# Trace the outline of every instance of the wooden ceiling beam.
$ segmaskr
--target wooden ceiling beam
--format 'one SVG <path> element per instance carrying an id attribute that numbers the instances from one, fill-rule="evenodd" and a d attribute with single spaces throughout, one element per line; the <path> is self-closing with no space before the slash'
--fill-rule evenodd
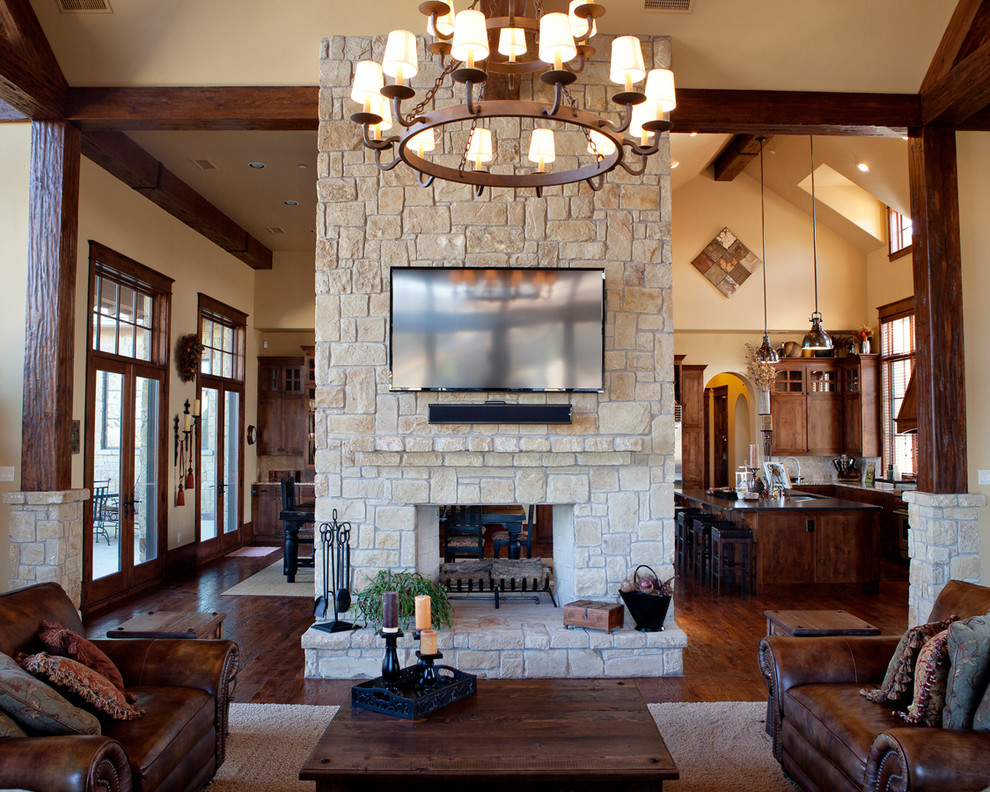
<path id="1" fill-rule="evenodd" d="M 69 88 L 65 116 L 85 129 L 150 130 L 273 130 L 278 131 L 317 130 L 319 121 L 319 89 L 315 86 L 232 86 L 224 87 L 118 88 Z"/>
<path id="2" fill-rule="evenodd" d="M 985 12 L 986 0 L 959 0 L 921 85 L 921 92 L 928 90 L 939 80 L 949 73 L 960 58 L 960 54 L 964 51 L 964 46 L 979 15 Z"/>
<path id="3" fill-rule="evenodd" d="M 160 162 L 122 132 L 108 130 L 84 132 L 82 143 L 82 153 L 129 186 L 184 223 L 254 269 L 272 269 L 273 252 L 256 239 L 169 170 Z"/>
<path id="4" fill-rule="evenodd" d="M 920 126 L 921 115 L 918 95 L 911 94 L 884 94 L 694 89 L 678 89 L 677 106 L 670 116 L 676 132 L 763 135 L 805 135 L 810 134 L 877 137 L 894 137 L 906 135 L 908 127 Z"/>
<path id="5" fill-rule="evenodd" d="M 23 121 L 28 120 L 26 116 L 0 99 L 0 122 Z"/>
<path id="6" fill-rule="evenodd" d="M 990 104 L 990 37 L 975 50 L 920 94 L 923 125 L 958 126 Z"/>
<path id="7" fill-rule="evenodd" d="M 716 181 L 733 181 L 760 152 L 760 142 L 761 136 L 766 143 L 772 138 L 768 136 L 750 135 L 735 135 L 723 148 L 713 163 L 714 177 Z"/>
<path id="8" fill-rule="evenodd" d="M 33 10 L 28 0 L 0 0 L 0 99 L 28 118 L 35 120 L 61 120 L 64 115 L 67 87 L 67 83 Z"/>

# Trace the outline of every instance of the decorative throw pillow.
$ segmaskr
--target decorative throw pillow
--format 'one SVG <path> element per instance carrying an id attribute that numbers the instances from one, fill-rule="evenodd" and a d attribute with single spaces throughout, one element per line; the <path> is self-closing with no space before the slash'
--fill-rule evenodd
<path id="1" fill-rule="evenodd" d="M 990 730 L 990 689 L 988 689 L 976 710 L 973 720 L 973 730 Z"/>
<path id="2" fill-rule="evenodd" d="M 953 615 L 944 620 L 912 627 L 902 635 L 887 669 L 883 682 L 879 688 L 863 689 L 859 692 L 871 701 L 878 703 L 903 702 L 912 694 L 915 666 L 918 652 L 931 637 L 947 629 L 949 625 L 957 620 L 957 616 Z"/>
<path id="3" fill-rule="evenodd" d="M 22 667 L 31 673 L 46 679 L 61 690 L 73 694 L 96 710 L 116 720 L 132 720 L 142 716 L 144 711 L 126 701 L 122 692 L 114 686 L 112 682 L 94 670 L 69 658 L 53 656 L 44 652 L 25 657 L 20 660 Z"/>
<path id="4" fill-rule="evenodd" d="M 11 718 L 2 712 L 0 712 L 0 739 L 12 737 L 26 737 L 27 735 L 21 727 Z"/>
<path id="5" fill-rule="evenodd" d="M 100 723 L 94 715 L 74 706 L 56 691 L 19 667 L 13 659 L 0 653 L 0 709 L 28 732 L 37 735 L 84 734 L 100 734 Z"/>
<path id="6" fill-rule="evenodd" d="M 109 680 L 120 690 L 124 690 L 123 679 L 118 669 L 106 654 L 93 643 L 59 624 L 43 620 L 39 638 L 51 655 L 68 657 L 96 671 Z M 134 701 L 133 694 L 125 694 L 129 701 Z"/>
<path id="7" fill-rule="evenodd" d="M 990 613 L 958 621 L 948 628 L 948 647 L 950 670 L 942 721 L 945 728 L 968 729 L 973 728 L 973 717 L 990 684 Z"/>
<path id="8" fill-rule="evenodd" d="M 915 671 L 914 694 L 912 702 L 905 713 L 898 713 L 903 720 L 914 725 L 933 727 L 941 726 L 947 681 L 949 672 L 948 641 L 948 634 L 947 630 L 937 634 L 927 641 L 919 653 Z"/>

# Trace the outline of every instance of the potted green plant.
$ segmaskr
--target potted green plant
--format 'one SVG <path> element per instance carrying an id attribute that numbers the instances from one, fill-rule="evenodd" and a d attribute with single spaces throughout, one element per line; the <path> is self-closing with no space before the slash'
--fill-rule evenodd
<path id="1" fill-rule="evenodd" d="M 407 630 L 415 614 L 415 595 L 428 595 L 431 599 L 432 618 L 434 625 L 452 627 L 452 609 L 445 589 L 417 572 L 382 570 L 363 588 L 356 595 L 356 604 L 363 617 L 377 628 L 382 624 L 382 593 L 395 590 L 399 595 L 399 610 L 400 626 Z"/>

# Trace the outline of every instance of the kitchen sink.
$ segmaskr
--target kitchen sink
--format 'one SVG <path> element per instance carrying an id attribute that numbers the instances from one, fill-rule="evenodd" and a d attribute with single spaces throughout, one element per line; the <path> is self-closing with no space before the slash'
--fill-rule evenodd
<path id="1" fill-rule="evenodd" d="M 793 496 L 787 496 L 788 500 L 796 502 L 800 502 L 814 500 L 818 499 L 818 496 L 812 495 L 795 495 Z"/>

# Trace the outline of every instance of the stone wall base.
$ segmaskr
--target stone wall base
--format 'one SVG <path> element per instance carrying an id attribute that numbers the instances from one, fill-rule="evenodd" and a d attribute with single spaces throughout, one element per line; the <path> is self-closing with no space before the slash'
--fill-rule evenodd
<path id="1" fill-rule="evenodd" d="M 910 586 L 909 591 L 909 625 L 926 622 L 938 593 L 951 578 L 976 583 L 980 582 L 980 556 L 979 507 L 987 505 L 987 497 L 981 494 L 934 494 L 907 490 L 902 497 L 908 503 L 909 525 Z"/>
<path id="2" fill-rule="evenodd" d="M 42 492 L 11 492 L 3 494 L 3 500 L 10 508 L 10 541 L 9 552 L 10 590 L 44 582 L 56 582 L 65 590 L 78 609 L 81 601 L 83 521 L 83 503 L 91 497 L 88 489 Z"/>

